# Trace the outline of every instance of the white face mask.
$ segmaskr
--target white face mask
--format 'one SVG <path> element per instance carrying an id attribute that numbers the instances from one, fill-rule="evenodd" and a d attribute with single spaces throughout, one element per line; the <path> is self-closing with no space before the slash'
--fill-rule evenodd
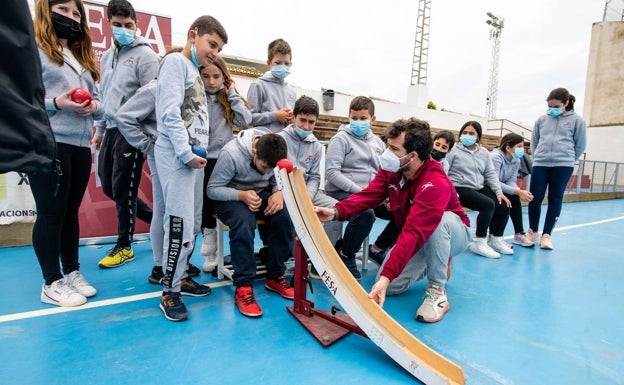
<path id="1" fill-rule="evenodd" d="M 383 170 L 390 172 L 397 172 L 405 165 L 401 166 L 401 159 L 402 159 L 410 154 L 399 157 L 393 153 L 390 149 L 386 148 L 384 152 L 379 156 L 380 166 Z"/>

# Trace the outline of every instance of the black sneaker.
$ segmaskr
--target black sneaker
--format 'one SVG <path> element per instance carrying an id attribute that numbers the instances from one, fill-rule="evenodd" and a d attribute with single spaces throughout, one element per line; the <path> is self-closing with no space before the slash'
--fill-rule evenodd
<path id="1" fill-rule="evenodd" d="M 355 256 L 351 257 L 347 257 L 343 255 L 340 251 L 340 256 L 342 260 L 348 269 L 357 281 L 361 280 L 361 275 L 357 267 L 356 260 Z"/>
<path id="2" fill-rule="evenodd" d="M 199 284 L 189 277 L 181 280 L 181 295 L 198 296 L 205 296 L 211 294 L 211 288 L 205 285 Z"/>
<path id="3" fill-rule="evenodd" d="M 176 322 L 179 321 L 184 321 L 188 319 L 188 312 L 184 304 L 180 293 L 172 292 L 163 292 L 161 296 L 160 303 L 160 308 L 163 312 L 166 319 Z"/>
<path id="4" fill-rule="evenodd" d="M 164 274 L 162 271 L 162 266 L 154 266 L 152 270 L 151 274 L 148 278 L 148 282 L 154 284 L 161 284 L 164 276 Z"/>
<path id="5" fill-rule="evenodd" d="M 189 262 L 186 273 L 188 277 L 195 277 L 200 275 L 200 269 L 196 266 L 190 263 Z"/>
<path id="6" fill-rule="evenodd" d="M 371 260 L 379 266 L 381 266 L 386 256 L 386 251 L 374 252 L 372 249 L 372 245 L 369 245 L 369 253 L 368 255 L 370 260 Z"/>

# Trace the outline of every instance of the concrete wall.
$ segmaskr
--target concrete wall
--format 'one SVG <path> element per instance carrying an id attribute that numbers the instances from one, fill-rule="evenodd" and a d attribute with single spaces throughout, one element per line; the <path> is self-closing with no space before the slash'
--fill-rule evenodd
<path id="1" fill-rule="evenodd" d="M 593 24 L 587 75 L 583 116 L 590 127 L 603 126 L 624 126 L 624 22 L 599 22 Z"/>
<path id="2" fill-rule="evenodd" d="M 588 124 L 587 139 L 586 159 L 601 161 L 624 162 L 624 101 L 624 22 L 598 22 L 593 24 L 587 75 L 583 116 Z"/>

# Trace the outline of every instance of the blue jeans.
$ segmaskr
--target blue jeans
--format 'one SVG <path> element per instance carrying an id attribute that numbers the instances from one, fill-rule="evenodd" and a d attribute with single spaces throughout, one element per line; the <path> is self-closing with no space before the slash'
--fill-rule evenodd
<path id="1" fill-rule="evenodd" d="M 268 234 L 267 242 L 268 250 L 268 259 L 266 264 L 267 278 L 271 279 L 283 276 L 285 271 L 285 261 L 290 258 L 294 243 L 293 234 L 294 230 L 286 207 L 273 215 L 265 216 L 263 212 L 267 205 L 267 200 L 270 195 L 270 191 L 264 191 L 258 194 L 263 200 L 262 204 L 257 212 L 252 212 L 244 202 L 238 201 L 215 201 L 215 210 L 220 220 L 229 227 L 229 241 L 232 263 L 234 270 L 233 283 L 236 287 L 252 285 L 256 275 L 256 264 L 254 254 L 254 242 L 256 223 L 257 218 L 265 220 Z"/>
<path id="2" fill-rule="evenodd" d="M 534 166 L 532 170 L 530 185 L 530 191 L 534 197 L 528 206 L 529 228 L 534 231 L 538 231 L 541 212 L 541 206 L 548 187 L 548 205 L 543 230 L 543 234 L 551 234 L 556 221 L 558 220 L 562 209 L 563 197 L 567 183 L 572 175 L 573 167 L 552 167 Z"/>
<path id="3" fill-rule="evenodd" d="M 438 226 L 421 249 L 414 254 L 398 277 L 391 281 L 387 291 L 387 295 L 394 295 L 404 292 L 415 282 L 427 276 L 430 286 L 434 285 L 444 292 L 447 279 L 447 269 L 449 256 L 457 255 L 466 250 L 471 239 L 470 230 L 455 213 L 446 211 L 443 216 Z M 377 275 L 377 281 L 385 264 L 390 258 L 386 258 Z M 392 248 L 388 254 L 391 258 Z"/>

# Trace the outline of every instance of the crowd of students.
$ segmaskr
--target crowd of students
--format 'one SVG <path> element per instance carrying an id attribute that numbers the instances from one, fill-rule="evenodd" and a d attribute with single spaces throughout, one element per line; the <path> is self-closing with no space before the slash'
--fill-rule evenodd
<path id="1" fill-rule="evenodd" d="M 502 238 L 509 216 L 514 224 L 514 244 L 530 247 L 537 241 L 541 201 L 548 187 L 548 210 L 540 244 L 543 249 L 553 249 L 550 235 L 561 210 L 561 197 L 574 163 L 585 147 L 585 123 L 573 110 L 573 97 L 564 89 L 555 89 L 547 99 L 550 111 L 536 123 L 531 144 L 534 162 L 530 193 L 518 187 L 516 179 L 524 153 L 522 137 L 509 133 L 492 153 L 481 147 L 482 127 L 473 120 L 461 126 L 457 146 L 453 133 L 444 130 L 433 137 L 428 123 L 415 118 L 399 119 L 386 128 L 383 142 L 370 128 L 376 119 L 374 101 L 364 95 L 353 98 L 348 110 L 349 123 L 341 126 L 326 148 L 325 175 L 321 175 L 323 147 L 313 133 L 319 114 L 318 102 L 307 96 L 298 97 L 286 80 L 292 65 L 292 50 L 287 42 L 278 38 L 268 45 L 267 73 L 252 82 L 245 100 L 239 93 L 220 52 L 229 39 L 224 27 L 213 16 L 200 16 L 188 28 L 186 45 L 159 59 L 145 39 L 137 35 L 136 13 L 128 0 L 112 0 L 108 5 L 108 17 L 115 44 L 104 54 L 99 71 L 91 50 L 91 42 L 82 0 L 39 0 L 35 7 L 35 29 L 42 65 L 46 107 L 58 146 L 59 172 L 50 176 L 33 173 L 29 177 L 38 212 L 32 242 L 44 276 L 41 301 L 60 306 L 80 306 L 97 292 L 78 270 L 78 209 L 88 182 L 91 160 L 90 145 L 100 149 L 98 171 L 104 192 L 117 204 L 118 242 L 98 263 L 101 268 L 119 267 L 135 258 L 132 242 L 136 218 L 149 222 L 154 262 L 148 281 L 163 286 L 159 306 L 167 320 L 182 321 L 189 317 L 181 295 L 206 296 L 212 289 L 193 280 L 201 270 L 188 262 L 202 233 L 200 252 L 205 258 L 201 268 L 208 273 L 216 268 L 216 217 L 229 227 L 229 242 L 233 268 L 234 302 L 241 314 L 259 318 L 263 312 L 255 297 L 253 283 L 256 277 L 254 242 L 257 220 L 263 220 L 259 233 L 266 250 L 265 289 L 292 300 L 295 291 L 284 278 L 286 260 L 292 256 L 293 228 L 272 170 L 280 159 L 288 158 L 303 172 L 310 198 L 338 254 L 356 280 L 362 278 L 354 257 L 378 217 L 389 221 L 369 250 L 370 259 L 380 266 L 377 279 L 368 296 L 382 306 L 387 295 L 403 292 L 416 280 L 427 278 L 428 286 L 415 318 L 424 322 L 438 322 L 450 307 L 446 294 L 451 258 L 467 249 L 492 259 L 514 251 Z M 153 189 L 153 209 L 136 197 L 144 158 L 149 164 Z M 88 89 L 94 100 L 78 103 L 71 100 L 71 92 L 76 86 Z M 463 207 L 478 211 L 475 238 L 471 242 L 470 223 Z M 524 232 L 520 200 L 529 201 L 529 230 Z"/>

